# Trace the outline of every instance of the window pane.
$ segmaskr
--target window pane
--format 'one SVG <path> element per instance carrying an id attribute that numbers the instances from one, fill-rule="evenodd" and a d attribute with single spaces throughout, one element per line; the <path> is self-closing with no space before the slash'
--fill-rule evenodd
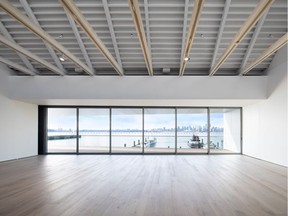
<path id="1" fill-rule="evenodd" d="M 171 153 L 175 152 L 175 109 L 162 109 L 150 108 L 144 110 L 144 152 L 149 153 L 156 153 L 160 152 L 165 153 Z"/>
<path id="2" fill-rule="evenodd" d="M 47 149 L 48 153 L 65 152 L 76 152 L 76 145 L 77 141 L 76 136 L 76 126 L 77 122 L 76 117 L 76 109 L 72 108 L 49 108 L 48 111 L 48 147 Z"/>
<path id="3" fill-rule="evenodd" d="M 210 120 L 211 124 L 210 133 L 210 153 L 240 153 L 241 149 L 241 130 L 240 109 L 210 109 Z"/>
<path id="4" fill-rule="evenodd" d="M 207 121 L 207 109 L 177 109 L 177 153 L 207 153 L 208 149 L 207 148 L 207 136 L 208 132 Z"/>
<path id="5" fill-rule="evenodd" d="M 79 109 L 79 136 L 80 134 L 79 143 L 79 152 L 87 152 L 85 153 L 94 152 L 109 152 L 110 138 L 109 130 L 110 128 L 109 109 L 88 109 L 82 108 L 84 109 Z"/>
<path id="6" fill-rule="evenodd" d="M 142 109 L 136 109 L 116 108 L 112 110 L 112 153 L 118 152 L 122 152 L 141 153 L 142 151 Z"/>

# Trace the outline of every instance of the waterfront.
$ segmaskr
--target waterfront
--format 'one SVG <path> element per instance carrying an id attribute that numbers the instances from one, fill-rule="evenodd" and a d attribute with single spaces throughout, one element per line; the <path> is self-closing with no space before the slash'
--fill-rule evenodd
<path id="1" fill-rule="evenodd" d="M 112 132 L 111 137 L 111 142 L 112 150 L 121 149 L 129 151 L 137 152 L 141 152 L 142 140 L 142 133 L 138 132 Z M 80 132 L 81 138 L 79 138 L 79 147 L 80 151 L 92 151 L 97 149 L 100 151 L 108 151 L 110 144 L 110 139 L 109 132 Z M 152 139 L 156 138 L 157 142 L 155 146 L 150 148 L 146 147 L 146 151 L 153 151 L 157 149 L 164 149 L 174 151 L 175 147 L 176 140 L 175 136 L 175 132 L 144 132 L 144 140 L 147 139 L 152 138 Z M 76 139 L 52 140 L 48 140 L 48 152 L 67 151 L 75 151 L 76 147 Z M 185 149 L 189 150 L 190 148 L 187 143 L 195 133 L 199 137 L 200 141 L 204 143 L 204 150 L 207 149 L 207 133 L 179 132 L 177 134 L 177 149 Z M 218 142 L 218 146 L 223 146 L 223 133 L 211 133 L 210 140 L 216 145 Z M 76 135 L 76 133 L 70 132 L 49 132 L 47 136 L 64 135 Z"/>

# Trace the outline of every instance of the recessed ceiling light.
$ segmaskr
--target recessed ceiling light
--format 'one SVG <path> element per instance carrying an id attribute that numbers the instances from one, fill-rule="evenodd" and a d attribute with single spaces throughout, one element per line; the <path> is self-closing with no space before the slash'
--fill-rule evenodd
<path id="1" fill-rule="evenodd" d="M 191 59 L 189 57 L 185 57 L 184 59 L 185 61 L 189 61 Z"/>
<path id="2" fill-rule="evenodd" d="M 60 39 L 63 38 L 63 34 L 61 34 L 57 37 Z"/>
<path id="3" fill-rule="evenodd" d="M 62 56 L 60 56 L 59 59 L 62 63 L 63 62 L 65 61 L 65 58 Z"/>
<path id="4" fill-rule="evenodd" d="M 134 36 L 133 32 L 132 34 L 131 32 L 130 37 L 133 38 Z"/>

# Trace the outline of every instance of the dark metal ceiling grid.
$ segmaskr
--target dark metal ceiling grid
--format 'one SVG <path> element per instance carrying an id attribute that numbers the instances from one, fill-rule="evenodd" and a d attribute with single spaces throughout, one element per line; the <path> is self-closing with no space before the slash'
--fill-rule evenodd
<path id="1" fill-rule="evenodd" d="M 169 0 L 165 1 L 157 0 L 139 0 L 139 4 L 146 37 L 151 48 L 152 64 L 155 76 L 166 75 L 178 76 L 183 44 L 183 34 L 187 33 L 194 4 L 194 0 Z M 111 0 L 74 0 L 76 5 L 114 58 L 119 63 L 116 54 L 119 50 L 120 62 L 126 75 L 148 75 L 140 44 L 127 1 Z M 225 0 L 206 0 L 198 24 L 184 75 L 199 75 L 208 76 L 210 71 L 225 5 Z M 27 0 L 29 6 L 40 24 L 41 28 L 54 38 L 81 61 L 87 63 L 62 5 L 56 0 L 45 1 Z M 287 32 L 287 0 L 276 0 L 270 8 L 246 63 L 249 64 L 271 45 Z M 215 59 L 219 59 L 235 35 L 257 5 L 260 0 L 232 0 L 230 4 L 222 35 Z M 43 41 L 28 30 L 13 18 L 0 9 L 0 20 L 17 44 L 30 51 L 50 63 L 56 66 L 55 62 L 48 51 Z M 256 25 L 247 35 L 215 74 L 219 76 L 233 76 L 238 75 L 242 64 L 255 30 Z M 117 73 L 103 55 L 80 27 L 76 24 L 82 41 L 96 75 L 119 75 Z M 23 66 L 26 66 L 15 51 L 0 44 L 0 56 Z M 269 66 L 275 55 L 271 55 L 246 75 L 265 75 L 265 71 Z M 88 75 L 68 59 L 62 63 L 67 75 Z M 56 74 L 37 62 L 29 60 L 39 75 L 54 75 Z M 26 14 L 19 0 L 9 0 L 11 4 Z M 15 69 L 15 75 L 24 75 L 21 71 Z M 188 8 L 186 18 L 184 17 L 185 7 Z M 61 57 L 61 53 L 55 50 L 56 56 Z M 108 9 L 109 17 L 105 9 L 105 3 Z M 108 22 L 112 23 L 112 32 L 110 27 Z M 116 43 L 112 44 L 114 35 Z"/>

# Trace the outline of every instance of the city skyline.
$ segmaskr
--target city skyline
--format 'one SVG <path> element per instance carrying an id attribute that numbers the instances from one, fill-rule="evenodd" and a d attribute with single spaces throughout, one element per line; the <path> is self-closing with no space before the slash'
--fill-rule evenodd
<path id="1" fill-rule="evenodd" d="M 110 124 L 109 113 L 107 109 L 99 109 L 94 110 L 90 110 L 83 112 L 81 111 L 79 117 L 79 130 L 109 130 Z M 55 109 L 53 108 L 48 110 L 48 125 L 47 125 L 50 130 L 57 130 L 61 127 L 63 130 L 76 129 L 77 120 L 76 115 L 76 109 Z M 112 130 L 142 130 L 142 112 L 137 113 L 133 110 L 132 114 L 128 114 L 130 110 L 127 109 L 125 114 L 122 113 L 112 112 L 111 127 Z M 175 113 L 168 114 L 166 113 L 162 114 L 158 112 L 157 114 L 149 113 L 144 115 L 144 130 L 152 130 L 165 128 L 169 129 L 175 128 Z M 207 113 L 177 113 L 177 126 L 184 127 L 204 127 L 207 123 Z M 223 128 L 223 113 L 214 113 L 210 115 L 210 120 L 211 128 L 216 127 Z"/>

